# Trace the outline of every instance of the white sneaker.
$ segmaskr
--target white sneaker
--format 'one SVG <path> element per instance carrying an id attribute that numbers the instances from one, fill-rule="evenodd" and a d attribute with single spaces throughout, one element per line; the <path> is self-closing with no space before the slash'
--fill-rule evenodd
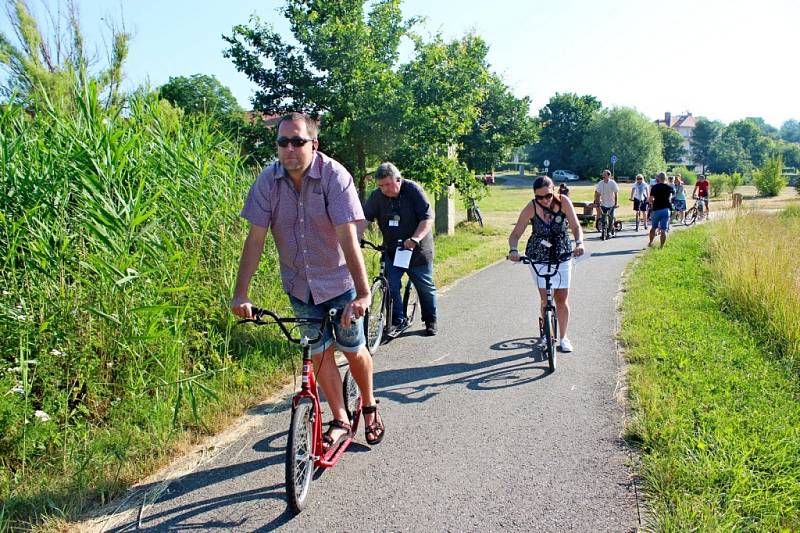
<path id="1" fill-rule="evenodd" d="M 573 348 L 568 338 L 565 337 L 561 339 L 560 344 L 561 351 L 566 353 L 574 351 L 573 350 Z"/>

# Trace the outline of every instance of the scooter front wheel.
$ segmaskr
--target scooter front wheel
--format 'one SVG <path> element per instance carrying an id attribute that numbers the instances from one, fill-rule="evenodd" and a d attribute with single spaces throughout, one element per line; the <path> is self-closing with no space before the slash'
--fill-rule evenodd
<path id="1" fill-rule="evenodd" d="M 314 414 L 313 404 L 310 400 L 304 399 L 293 409 L 286 451 L 285 478 L 288 504 L 295 513 L 301 512 L 307 504 L 314 470 L 313 443 Z"/>

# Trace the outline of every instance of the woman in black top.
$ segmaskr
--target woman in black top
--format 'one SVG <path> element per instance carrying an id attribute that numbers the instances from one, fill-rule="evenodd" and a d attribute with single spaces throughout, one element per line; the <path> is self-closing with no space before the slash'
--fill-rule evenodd
<path id="1" fill-rule="evenodd" d="M 563 352 L 572 352 L 572 346 L 566 335 L 569 317 L 568 293 L 572 262 L 571 256 L 580 257 L 584 252 L 582 237 L 582 230 L 570 199 L 566 196 L 554 194 L 552 179 L 543 175 L 534 181 L 534 198 L 521 211 L 517 222 L 508 239 L 510 250 L 507 258 L 518 263 L 520 256 L 517 246 L 529 223 L 533 229 L 524 253 L 535 262 L 543 264 L 560 262 L 558 273 L 552 280 L 559 326 L 560 345 Z M 538 277 L 532 268 L 533 275 L 537 277 L 542 309 L 546 299 L 544 279 Z M 570 229 L 575 240 L 574 250 L 567 230 Z"/>

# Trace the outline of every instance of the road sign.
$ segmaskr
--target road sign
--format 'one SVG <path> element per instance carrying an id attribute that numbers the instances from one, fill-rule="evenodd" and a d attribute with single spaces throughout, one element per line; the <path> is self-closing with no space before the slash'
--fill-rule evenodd
<path id="1" fill-rule="evenodd" d="M 550 161 L 547 159 L 546 158 L 543 162 L 543 166 L 545 167 L 549 167 L 550 165 Z"/>
<path id="2" fill-rule="evenodd" d="M 615 165 L 618 160 L 617 156 L 614 154 L 612 154 L 611 159 L 611 161 L 610 159 L 612 165 Z"/>

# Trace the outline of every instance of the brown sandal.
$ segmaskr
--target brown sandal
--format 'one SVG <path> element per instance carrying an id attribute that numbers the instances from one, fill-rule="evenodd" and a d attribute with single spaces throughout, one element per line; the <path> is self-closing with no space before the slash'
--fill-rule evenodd
<path id="1" fill-rule="evenodd" d="M 369 445 L 375 445 L 381 442 L 385 434 L 385 429 L 381 415 L 378 412 L 378 405 L 374 405 L 372 406 L 363 406 L 362 410 L 362 414 L 366 415 L 371 414 L 375 415 L 372 424 L 366 425 L 365 423 L 365 436 L 366 440 Z M 376 404 L 379 402 L 376 399 Z"/>
<path id="2" fill-rule="evenodd" d="M 334 418 L 329 424 L 327 431 L 322 435 L 323 442 L 323 446 L 326 451 L 341 444 L 343 441 L 352 436 L 352 428 L 350 424 Z M 331 435 L 332 430 L 339 429 L 346 430 L 346 432 L 341 434 L 335 441 Z"/>

